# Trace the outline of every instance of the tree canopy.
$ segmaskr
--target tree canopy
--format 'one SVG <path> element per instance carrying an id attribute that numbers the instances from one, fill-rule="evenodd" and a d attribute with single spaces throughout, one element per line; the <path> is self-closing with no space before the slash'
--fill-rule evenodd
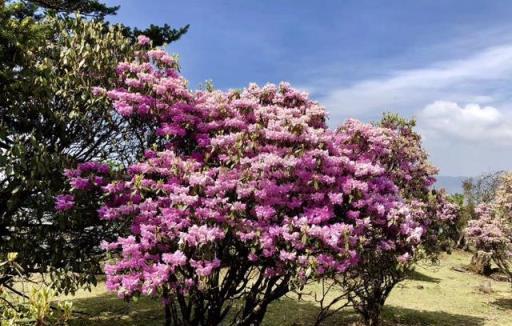
<path id="1" fill-rule="evenodd" d="M 54 280 L 65 289 L 72 289 L 75 285 L 95 281 L 94 275 L 100 272 L 99 239 L 115 230 L 111 227 L 107 228 L 93 216 L 78 220 L 71 220 L 55 215 L 53 208 L 53 199 L 64 187 L 63 169 L 91 159 L 109 160 L 121 166 L 132 162 L 142 154 L 142 149 L 151 136 L 144 130 L 122 120 L 108 108 L 110 103 L 93 95 L 92 86 L 112 87 L 116 82 L 116 63 L 132 59 L 138 35 L 144 31 L 120 25 L 109 25 L 103 16 L 115 13 L 116 7 L 110 8 L 96 1 L 9 1 L 0 5 L 0 148 L 0 256 L 13 251 L 19 253 L 18 260 L 25 273 L 48 272 L 52 275 L 68 275 Z M 148 30 L 156 45 L 176 40 L 184 34 L 188 27 L 176 30 L 166 25 L 162 27 L 151 25 Z M 93 19 L 74 14 L 75 10 L 91 15 Z M 79 274 L 69 272 L 84 272 Z"/>

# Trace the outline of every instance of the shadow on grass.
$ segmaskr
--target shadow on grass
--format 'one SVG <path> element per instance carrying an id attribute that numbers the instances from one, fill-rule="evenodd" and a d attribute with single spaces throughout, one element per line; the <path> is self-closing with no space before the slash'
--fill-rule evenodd
<path id="1" fill-rule="evenodd" d="M 392 306 L 386 306 L 383 313 L 384 325 L 387 326 L 397 325 L 406 326 L 421 326 L 425 325 L 450 326 L 460 325 L 471 326 L 479 326 L 484 325 L 485 320 L 483 318 L 449 313 L 441 311 L 423 311 Z M 300 302 L 286 298 L 271 306 L 264 321 L 263 326 L 306 326 L 313 325 L 319 308 L 311 302 Z M 360 320 L 358 315 L 349 309 L 338 312 L 323 322 L 322 325 L 327 326 L 350 325 Z"/>
<path id="2" fill-rule="evenodd" d="M 496 299 L 492 304 L 497 306 L 501 309 L 508 310 L 512 310 L 512 298 L 498 298 L 500 299 Z"/>
<path id="3" fill-rule="evenodd" d="M 122 326 L 131 325 L 155 326 L 163 324 L 163 315 L 160 301 L 142 297 L 138 302 L 127 303 L 111 295 L 102 295 L 94 297 L 72 300 L 77 310 L 87 312 L 90 316 L 81 317 L 73 320 L 69 325 L 81 325 L 88 326 L 97 325 L 101 326 L 112 325 L 118 325 Z M 484 319 L 476 317 L 453 314 L 440 311 L 422 311 L 391 306 L 387 306 L 384 310 L 383 317 L 385 326 L 397 325 L 406 326 L 438 325 L 443 326 L 463 325 L 468 326 L 479 326 L 484 324 Z M 283 298 L 270 306 L 262 326 L 306 326 L 313 325 L 319 308 L 311 302 L 301 302 L 288 298 Z M 327 326 L 348 325 L 359 320 L 358 315 L 351 310 L 344 310 L 335 314 L 321 324 Z"/>
<path id="4" fill-rule="evenodd" d="M 475 326 L 484 325 L 485 319 L 479 317 L 456 314 L 449 313 L 441 311 L 423 311 L 392 306 L 389 306 L 384 308 L 384 315 L 385 325 L 397 325 L 418 326 L 423 325 L 452 326 L 456 325 Z"/>
<path id="5" fill-rule="evenodd" d="M 436 283 L 440 283 L 441 279 L 440 278 L 432 277 L 422 273 L 415 270 L 411 272 L 410 272 L 407 278 L 407 279 L 412 280 L 419 281 Z"/>
<path id="6" fill-rule="evenodd" d="M 103 326 L 118 325 L 122 326 L 129 325 L 159 326 L 163 324 L 163 310 L 160 301 L 147 298 L 142 298 L 136 302 L 127 302 L 120 299 L 113 295 L 106 294 L 88 298 L 84 298 L 72 300 L 73 306 L 76 310 L 85 312 L 89 315 L 80 315 L 71 321 L 69 325 L 96 325 Z"/>

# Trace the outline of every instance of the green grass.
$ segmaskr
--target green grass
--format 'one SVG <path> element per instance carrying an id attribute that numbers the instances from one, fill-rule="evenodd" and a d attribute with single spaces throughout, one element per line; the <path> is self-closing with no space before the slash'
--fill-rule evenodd
<path id="1" fill-rule="evenodd" d="M 512 289 L 508 283 L 493 281 L 487 278 L 469 273 L 455 271 L 451 268 L 468 264 L 471 255 L 461 252 L 457 252 L 443 257 L 439 267 L 418 267 L 410 280 L 404 281 L 395 288 L 387 302 L 384 311 L 385 325 L 432 325 L 463 326 L 492 325 L 501 326 L 512 325 Z M 101 284 L 90 292 L 83 291 L 72 297 L 63 297 L 59 298 L 73 301 L 75 309 L 90 315 L 72 320 L 72 325 L 142 325 L 146 326 L 161 325 L 163 317 L 161 306 L 158 301 L 144 298 L 135 303 L 126 303 L 105 291 Z M 264 326 L 311 325 L 319 309 L 313 301 L 298 301 L 290 297 L 285 297 L 271 306 L 264 321 Z M 346 325 L 357 321 L 357 316 L 349 310 L 338 313 L 331 318 L 325 321 L 324 325 Z M 492 293 L 483 293 L 477 288 L 490 281 Z"/>

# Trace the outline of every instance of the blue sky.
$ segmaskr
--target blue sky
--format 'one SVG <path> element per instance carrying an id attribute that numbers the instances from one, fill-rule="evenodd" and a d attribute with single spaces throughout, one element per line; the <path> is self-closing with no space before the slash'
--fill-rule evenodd
<path id="1" fill-rule="evenodd" d="M 210 78 L 218 89 L 239 88 L 251 82 L 259 83 L 288 81 L 297 87 L 309 91 L 312 97 L 326 107 L 333 127 L 352 117 L 367 121 L 377 120 L 384 111 L 397 112 L 407 117 L 415 117 L 432 161 L 441 168 L 441 175 L 470 176 L 494 170 L 512 169 L 512 1 L 420 1 L 300 1 L 296 0 L 264 1 L 219 1 L 213 0 L 195 1 L 134 0 L 107 2 L 121 5 L 118 15 L 110 20 L 144 28 L 150 24 L 191 25 L 189 32 L 179 41 L 168 46 L 170 52 L 179 54 L 183 73 L 194 88 Z"/>

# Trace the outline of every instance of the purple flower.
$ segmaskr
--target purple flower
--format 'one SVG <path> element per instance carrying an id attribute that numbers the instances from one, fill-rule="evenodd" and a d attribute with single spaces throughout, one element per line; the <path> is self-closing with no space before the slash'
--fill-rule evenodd
<path id="1" fill-rule="evenodd" d="M 295 260 L 297 255 L 296 252 L 288 252 L 284 250 L 281 250 L 279 256 L 280 260 L 285 261 L 293 261 Z"/>
<path id="2" fill-rule="evenodd" d="M 187 258 L 184 254 L 183 252 L 178 250 L 179 251 L 177 251 L 173 253 L 164 253 L 162 256 L 162 261 L 172 266 L 173 267 L 182 266 L 187 262 Z"/>
<path id="3" fill-rule="evenodd" d="M 74 199 L 75 199 L 73 195 L 58 195 L 56 198 L 55 205 L 55 209 L 60 212 L 68 211 L 74 207 L 75 203 Z"/>
<path id="4" fill-rule="evenodd" d="M 89 179 L 80 177 L 77 177 L 70 180 L 70 184 L 74 189 L 81 190 L 85 190 L 89 188 L 90 184 L 90 183 Z"/>
<path id="5" fill-rule="evenodd" d="M 198 261 L 192 260 L 190 261 L 190 265 L 195 269 L 198 276 L 210 276 L 213 271 L 219 267 L 220 267 L 220 260 L 216 258 L 214 260 L 210 261 Z"/>

